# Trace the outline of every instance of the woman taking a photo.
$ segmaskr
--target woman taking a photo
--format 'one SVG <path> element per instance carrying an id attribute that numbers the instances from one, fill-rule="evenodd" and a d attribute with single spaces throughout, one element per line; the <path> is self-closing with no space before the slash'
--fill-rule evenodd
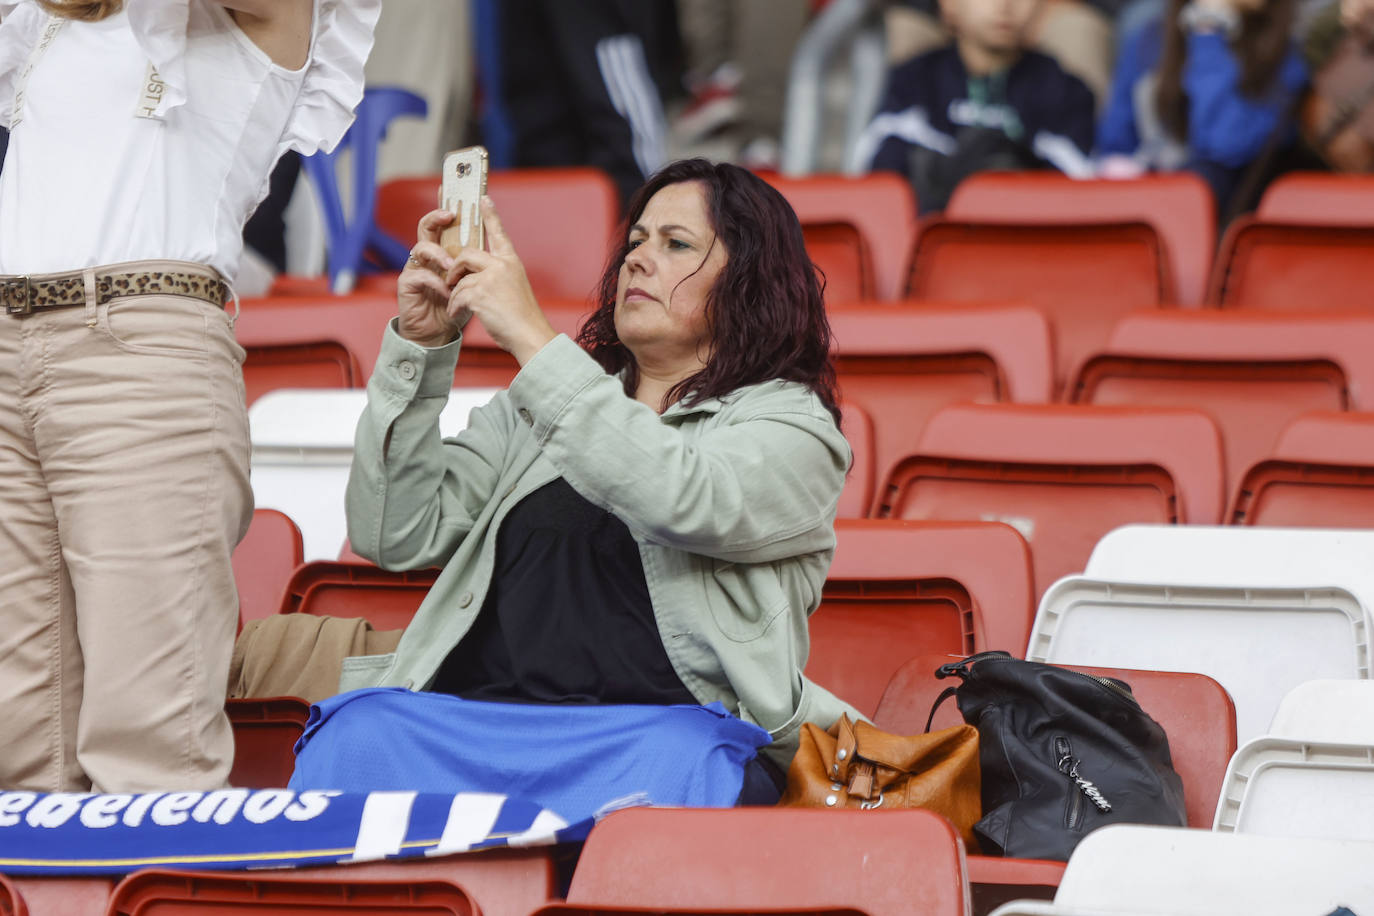
<path id="1" fill-rule="evenodd" d="M 741 799 L 776 802 L 803 721 L 828 726 L 850 707 L 802 675 L 809 647 L 807 617 L 817 607 L 834 548 L 833 519 L 851 454 L 842 434 L 821 287 L 792 208 L 764 181 L 736 166 L 691 159 L 666 166 L 631 201 L 627 227 L 596 294 L 596 309 L 575 341 L 552 331 L 489 201 L 482 207 L 491 250 L 447 255 L 436 240 L 453 216 L 437 211 L 424 217 L 410 264 L 401 276 L 399 317 L 388 327 L 358 431 L 347 505 L 352 548 L 389 569 L 444 568 L 394 655 L 346 660 L 342 687 L 391 686 L 505 703 L 675 707 L 713 703 L 761 727 L 762 755 L 744 769 Z M 473 316 L 523 367 L 509 388 L 473 414 L 463 434 L 442 442 L 436 428 L 460 355 L 462 326 Z M 357 701 L 337 729 L 364 742 L 382 720 Z M 364 766 L 370 749 L 336 767 Z M 494 729 L 470 744 L 498 739 Z M 333 756 L 351 741 L 336 737 Z"/>
<path id="2" fill-rule="evenodd" d="M 252 518 L 241 349 L 224 306 L 240 259 L 243 225 L 267 191 L 271 168 L 288 148 L 308 154 L 338 142 L 351 121 L 381 0 L 22 0 L 0 3 L 0 122 L 12 130 L 0 185 L 0 462 L 0 708 L 4 708 L 0 788 L 63 791 L 205 790 L 225 785 L 233 758 L 233 737 L 222 705 L 238 613 L 229 556 Z"/>

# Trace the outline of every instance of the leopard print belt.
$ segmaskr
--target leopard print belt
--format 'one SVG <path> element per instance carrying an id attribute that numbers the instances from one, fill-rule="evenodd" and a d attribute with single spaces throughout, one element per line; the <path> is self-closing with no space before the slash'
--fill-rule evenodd
<path id="1" fill-rule="evenodd" d="M 170 295 L 187 296 L 203 300 L 217 306 L 222 306 L 227 298 L 227 286 L 218 278 L 194 273 L 170 271 L 96 273 L 96 304 L 103 304 L 120 297 L 152 295 Z M 82 271 L 38 276 L 0 276 L 0 303 L 8 315 L 25 316 L 37 310 L 85 305 L 86 297 Z"/>

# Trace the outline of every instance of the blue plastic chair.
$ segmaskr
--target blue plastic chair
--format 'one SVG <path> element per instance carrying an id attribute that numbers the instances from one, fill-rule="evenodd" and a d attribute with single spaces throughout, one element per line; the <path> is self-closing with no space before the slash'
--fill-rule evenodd
<path id="1" fill-rule="evenodd" d="M 428 105 L 422 97 L 407 90 L 391 87 L 373 87 L 367 89 L 356 111 L 356 120 L 332 153 L 321 152 L 303 159 L 304 167 L 319 196 L 324 218 L 328 249 L 328 269 L 331 288 L 335 294 L 344 295 L 351 291 L 364 264 L 364 254 L 371 247 L 383 264 L 398 269 L 409 255 L 406 246 L 383 234 L 374 224 L 378 149 L 392 120 L 403 116 L 426 117 Z M 351 219 L 345 214 L 338 186 L 337 158 L 344 149 L 352 149 L 353 205 Z"/>

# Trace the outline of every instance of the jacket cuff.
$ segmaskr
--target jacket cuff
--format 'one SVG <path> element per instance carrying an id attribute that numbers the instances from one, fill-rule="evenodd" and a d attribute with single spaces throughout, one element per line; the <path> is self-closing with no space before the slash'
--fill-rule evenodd
<path id="1" fill-rule="evenodd" d="M 509 386 L 508 395 L 521 420 L 532 428 L 538 441 L 542 443 L 548 438 L 561 416 L 580 392 L 606 375 L 600 366 L 581 347 L 565 334 L 559 334 L 536 353 L 521 370 Z"/>
<path id="2" fill-rule="evenodd" d="M 454 384 L 454 376 L 461 346 L 461 334 L 452 342 L 441 347 L 427 348 L 401 337 L 396 328 L 398 318 L 388 322 L 371 381 L 381 386 L 384 391 L 406 402 L 418 397 L 447 397 Z"/>

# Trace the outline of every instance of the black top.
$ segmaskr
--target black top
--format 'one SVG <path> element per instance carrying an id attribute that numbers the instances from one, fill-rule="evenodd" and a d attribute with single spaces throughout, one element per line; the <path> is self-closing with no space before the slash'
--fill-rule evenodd
<path id="1" fill-rule="evenodd" d="M 591 504 L 560 478 L 527 495 L 505 518 L 498 531 L 495 567 L 490 589 L 473 626 L 442 664 L 430 689 L 471 699 L 558 703 L 693 704 L 697 702 L 678 677 L 665 652 L 653 612 L 638 547 L 626 526 L 614 515 Z"/>

